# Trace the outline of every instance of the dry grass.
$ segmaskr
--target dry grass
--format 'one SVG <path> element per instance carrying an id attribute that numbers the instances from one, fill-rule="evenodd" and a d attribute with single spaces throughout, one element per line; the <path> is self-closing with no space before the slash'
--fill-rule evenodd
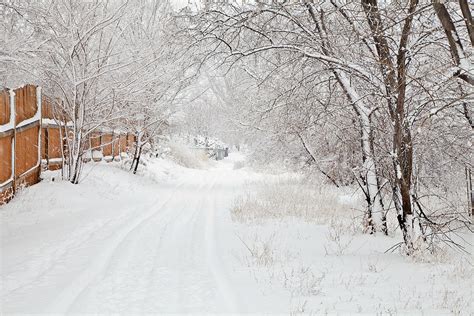
<path id="1" fill-rule="evenodd" d="M 208 157 L 204 151 L 194 150 L 189 148 L 184 145 L 174 143 L 169 145 L 170 149 L 170 156 L 173 161 L 179 165 L 189 168 L 200 169 L 204 169 L 208 167 L 209 161 Z"/>
<path id="2" fill-rule="evenodd" d="M 301 179 L 293 178 L 278 178 L 277 180 L 258 183 L 248 188 L 245 193 L 238 197 L 234 202 L 231 212 L 233 219 L 240 222 L 257 222 L 270 219 L 281 219 L 289 217 L 293 217 L 300 218 L 308 222 L 313 222 L 319 224 L 325 224 L 330 222 L 334 217 L 343 216 L 350 219 L 353 212 L 353 205 L 354 201 L 342 201 L 340 198 L 341 192 L 336 189 L 326 185 L 316 184 Z"/>

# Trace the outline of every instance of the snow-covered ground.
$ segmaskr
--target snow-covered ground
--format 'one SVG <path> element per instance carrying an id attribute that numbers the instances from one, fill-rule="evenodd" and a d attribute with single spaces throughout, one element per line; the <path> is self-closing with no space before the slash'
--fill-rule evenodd
<path id="1" fill-rule="evenodd" d="M 150 160 L 141 175 L 132 175 L 117 164 L 88 164 L 84 181 L 79 186 L 52 179 L 55 173 L 47 173 L 43 182 L 23 191 L 9 204 L 0 208 L 1 224 L 1 313 L 139 313 L 151 312 L 170 313 L 324 313 L 381 313 L 470 314 L 472 299 L 472 262 L 469 256 L 456 256 L 429 263 L 413 260 L 396 253 L 384 254 L 385 250 L 399 240 L 392 237 L 385 238 L 339 232 L 334 226 L 291 218 L 267 220 L 251 223 L 234 221 L 231 212 L 237 198 L 250 188 L 258 188 L 260 181 L 276 181 L 277 177 L 253 172 L 245 168 L 240 155 L 232 154 L 229 158 L 212 164 L 206 169 L 188 169 L 163 159 Z"/>

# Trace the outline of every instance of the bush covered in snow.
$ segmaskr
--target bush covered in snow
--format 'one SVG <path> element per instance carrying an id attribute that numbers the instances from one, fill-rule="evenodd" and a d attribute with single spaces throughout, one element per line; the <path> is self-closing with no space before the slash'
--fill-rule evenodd
<path id="1" fill-rule="evenodd" d="M 193 146 L 200 148 L 223 149 L 227 147 L 222 141 L 217 138 L 213 137 L 206 137 L 202 135 L 198 135 L 193 137 Z"/>

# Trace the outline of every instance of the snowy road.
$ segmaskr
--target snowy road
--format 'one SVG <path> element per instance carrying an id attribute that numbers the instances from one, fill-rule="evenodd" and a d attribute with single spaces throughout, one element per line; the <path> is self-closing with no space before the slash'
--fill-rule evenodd
<path id="1" fill-rule="evenodd" d="M 399 240 L 399 236 L 380 238 L 362 234 L 337 235 L 342 239 L 331 238 L 331 227 L 293 218 L 283 218 L 254 224 L 233 222 L 229 213 L 235 197 L 251 190 L 258 190 L 264 181 L 279 181 L 272 176 L 234 168 L 233 156 L 205 170 L 187 169 L 164 160 L 149 161 L 144 175 L 136 176 L 111 164 L 88 164 L 84 181 L 79 185 L 48 179 L 22 192 L 8 205 L 0 207 L 0 272 L 0 314 L 23 313 L 133 314 L 154 313 L 234 313 L 285 314 L 297 313 L 320 314 L 390 314 L 394 311 L 403 314 L 469 314 L 472 304 L 472 259 L 453 256 L 451 261 L 437 263 L 413 262 L 396 253 L 386 254 L 386 250 Z M 347 204 L 338 204 L 331 188 L 314 195 L 337 212 L 346 211 Z M 293 192 L 282 182 L 284 189 L 267 191 L 272 195 L 260 195 L 264 202 L 279 192 L 291 200 Z M 325 216 L 317 200 L 311 200 L 318 215 Z"/>
<path id="2" fill-rule="evenodd" d="M 21 210 L 23 214 L 12 216 L 7 210 L 2 217 L 2 281 L 1 296 L 3 312 L 55 312 L 59 313 L 112 312 L 138 313 L 145 312 L 244 312 L 248 307 L 243 303 L 250 299 L 255 300 L 259 294 L 249 290 L 236 267 L 234 249 L 239 246 L 232 229 L 229 208 L 236 193 L 249 177 L 245 172 L 233 170 L 233 163 L 221 163 L 210 170 L 196 170 L 186 174 L 165 185 L 150 182 L 143 183 L 120 170 L 101 169 L 98 176 L 87 179 L 90 192 L 81 192 L 82 186 L 77 187 L 79 191 L 64 183 L 56 184 L 61 193 L 57 198 L 50 197 L 42 204 L 34 206 L 35 197 L 53 194 L 54 184 L 42 184 L 32 188 L 21 198 L 8 205 L 15 211 Z M 99 179 L 118 172 L 115 177 L 125 176 L 121 184 L 109 188 Z M 58 200 L 63 200 L 64 205 L 58 205 Z"/>

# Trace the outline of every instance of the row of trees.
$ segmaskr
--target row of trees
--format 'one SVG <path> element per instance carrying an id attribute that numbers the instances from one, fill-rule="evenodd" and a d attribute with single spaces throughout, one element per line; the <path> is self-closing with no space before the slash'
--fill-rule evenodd
<path id="1" fill-rule="evenodd" d="M 240 118 L 243 124 L 266 132 L 291 148 L 295 156 L 303 155 L 336 186 L 358 182 L 366 200 L 365 225 L 368 232 L 387 234 L 386 216 L 393 209 L 402 233 L 407 252 L 411 253 L 429 238 L 447 239 L 445 232 L 458 225 L 463 226 L 467 220 L 464 170 L 472 166 L 471 154 L 473 121 L 472 112 L 474 68 L 473 64 L 474 26 L 468 0 L 447 4 L 437 1 L 424 3 L 417 0 L 397 1 L 360 0 L 348 1 L 326 0 L 305 0 L 297 2 L 230 2 L 210 4 L 192 16 L 190 31 L 196 42 L 209 48 L 206 58 L 225 64 L 236 88 L 243 87 L 239 100 L 244 107 Z M 254 93 L 249 99 L 249 84 L 241 84 L 253 81 Z"/>
<path id="2" fill-rule="evenodd" d="M 42 86 L 45 93 L 55 98 L 55 110 L 60 124 L 67 124 L 69 130 L 65 155 L 65 177 L 73 183 L 79 183 L 88 136 L 102 127 L 127 129 L 137 134 L 137 144 L 132 167 L 136 172 L 142 147 L 165 125 L 168 118 L 174 113 L 179 93 L 189 82 L 193 75 L 193 60 L 181 58 L 183 46 L 174 36 L 179 25 L 173 17 L 171 5 L 167 1 L 135 0 L 104 1 L 44 0 L 2 0 L 0 6 L 1 33 L 6 42 L 0 47 L 0 75 L 4 85 L 15 86 L 27 83 L 35 83 Z"/>
<path id="3" fill-rule="evenodd" d="M 363 222 L 367 232 L 387 234 L 387 213 L 394 212 L 402 232 L 407 252 L 411 253 L 428 238 L 447 238 L 445 231 L 466 223 L 464 173 L 472 167 L 471 155 L 473 122 L 472 111 L 474 76 L 473 56 L 474 26 L 468 0 L 446 3 L 441 2 L 357 0 L 247 1 L 206 2 L 202 8 L 186 7 L 176 16 L 170 3 L 150 0 L 88 0 L 0 0 L 0 23 L 5 44 L 0 47 L 0 76 L 5 85 L 15 86 L 30 82 L 41 85 L 46 93 L 57 98 L 56 109 L 60 123 L 68 125 L 65 176 L 73 183 L 79 183 L 88 136 L 101 127 L 126 127 L 137 134 L 137 142 L 132 167 L 136 171 L 142 149 L 179 109 L 178 104 L 191 103 L 205 94 L 207 101 L 187 112 L 187 121 L 201 129 L 226 130 L 227 138 L 250 127 L 267 138 L 265 151 L 276 150 L 294 161 L 302 161 L 315 168 L 336 186 L 358 184 L 367 204 Z M 217 118 L 207 103 L 218 103 L 225 114 Z M 201 76 L 194 89 L 187 89 L 202 68 L 209 76 Z M 224 76 L 218 79 L 215 69 L 224 69 Z M 196 88 L 203 84 L 209 93 Z M 232 120 L 238 121 L 229 132 Z"/>

